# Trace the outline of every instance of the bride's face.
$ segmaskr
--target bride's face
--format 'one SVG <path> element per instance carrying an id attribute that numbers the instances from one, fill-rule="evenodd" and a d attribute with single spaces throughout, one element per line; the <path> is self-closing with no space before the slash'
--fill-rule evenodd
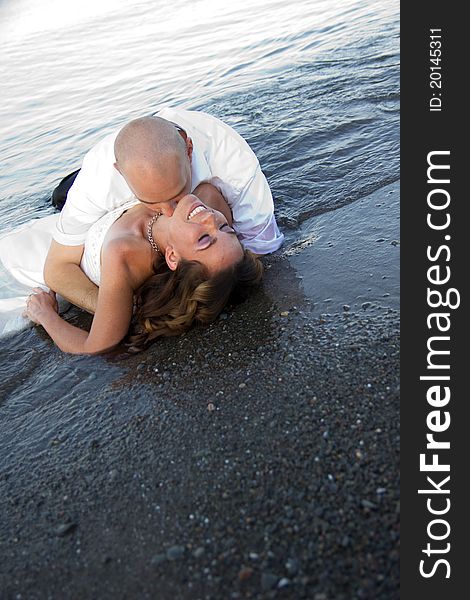
<path id="1" fill-rule="evenodd" d="M 156 224 L 164 236 L 165 257 L 169 267 L 174 270 L 181 259 L 196 260 L 204 264 L 212 275 L 225 269 L 239 261 L 243 258 L 243 249 L 233 229 L 228 223 L 226 218 L 222 213 L 207 206 L 195 195 L 191 194 L 185 196 L 179 201 L 172 217 L 161 216 Z"/>

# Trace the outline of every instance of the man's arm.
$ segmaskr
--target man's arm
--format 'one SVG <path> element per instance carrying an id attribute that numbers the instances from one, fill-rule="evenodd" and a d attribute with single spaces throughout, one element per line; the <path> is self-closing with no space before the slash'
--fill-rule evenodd
<path id="1" fill-rule="evenodd" d="M 207 113 L 177 109 L 171 109 L 166 107 L 157 114 L 186 128 L 194 143 L 196 151 L 203 152 L 208 164 L 211 175 L 205 179 L 214 185 L 225 198 L 232 211 L 234 228 L 243 246 L 258 255 L 264 255 L 275 251 L 282 245 L 284 238 L 277 225 L 274 213 L 274 203 L 269 185 L 260 167 L 258 159 L 248 144 L 233 128 Z"/>
<path id="2" fill-rule="evenodd" d="M 44 268 L 44 277 L 46 285 L 72 303 L 91 313 L 96 311 L 98 295 L 98 288 L 85 274 L 80 267 L 80 263 L 84 246 L 66 246 L 52 240 Z"/>

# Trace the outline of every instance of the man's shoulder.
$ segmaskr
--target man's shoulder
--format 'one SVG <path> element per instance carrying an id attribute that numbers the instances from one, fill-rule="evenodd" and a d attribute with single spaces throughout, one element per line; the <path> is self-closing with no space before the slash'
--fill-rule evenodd
<path id="1" fill-rule="evenodd" d="M 102 199 L 99 203 L 108 204 L 108 196 L 121 197 L 126 200 L 130 197 L 130 190 L 122 177 L 114 166 L 115 161 L 114 148 L 114 143 L 118 130 L 107 135 L 103 138 L 90 149 L 84 157 L 81 169 L 69 193 L 72 196 L 76 194 L 82 195 L 84 194 L 90 198 Z"/>
<path id="2" fill-rule="evenodd" d="M 188 134 L 197 136 L 216 141 L 232 139 L 244 145 L 247 142 L 231 126 L 215 116 L 206 112 L 197 110 L 190 110 L 182 108 L 166 106 L 159 110 L 155 115 L 174 122 L 188 130 Z"/>
<path id="3" fill-rule="evenodd" d="M 85 155 L 82 168 L 89 166 L 92 170 L 99 165 L 108 165 L 113 166 L 115 161 L 114 148 L 114 142 L 118 133 L 118 129 L 104 137 L 93 146 Z"/>
<path id="4" fill-rule="evenodd" d="M 189 123 L 206 122 L 223 123 L 216 117 L 203 111 L 188 109 L 185 108 L 166 105 L 167 106 L 160 107 L 158 111 L 154 112 L 155 116 L 161 117 L 168 120 L 173 120 L 177 119 L 175 122 L 180 125 L 179 120 L 185 121 Z"/>

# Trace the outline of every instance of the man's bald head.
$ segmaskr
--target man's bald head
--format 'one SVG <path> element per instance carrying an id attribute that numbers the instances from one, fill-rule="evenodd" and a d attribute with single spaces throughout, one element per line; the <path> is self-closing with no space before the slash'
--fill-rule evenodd
<path id="1" fill-rule="evenodd" d="M 184 188 L 188 175 L 190 187 L 190 161 L 192 144 L 189 138 L 185 140 L 174 125 L 168 121 L 159 117 L 150 116 L 136 119 L 125 125 L 118 134 L 115 141 L 114 148 L 116 161 L 115 165 L 126 181 L 138 199 L 148 203 L 158 203 L 172 200 Z"/>

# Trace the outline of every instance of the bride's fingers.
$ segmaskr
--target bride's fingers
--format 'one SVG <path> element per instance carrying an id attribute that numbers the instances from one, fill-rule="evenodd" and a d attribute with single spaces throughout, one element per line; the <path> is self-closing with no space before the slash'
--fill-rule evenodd
<path id="1" fill-rule="evenodd" d="M 39 287 L 36 287 L 32 289 L 32 293 L 34 294 L 38 294 L 42 293 L 50 295 L 53 299 L 56 299 L 56 293 L 52 290 L 49 289 L 47 290 L 44 289 Z"/>

